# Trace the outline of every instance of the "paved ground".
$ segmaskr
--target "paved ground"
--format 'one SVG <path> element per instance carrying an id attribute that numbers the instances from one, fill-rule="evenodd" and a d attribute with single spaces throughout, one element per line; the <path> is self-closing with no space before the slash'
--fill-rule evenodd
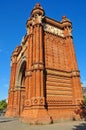
<path id="1" fill-rule="evenodd" d="M 0 130 L 86 130 L 86 121 L 75 121 L 65 122 L 63 123 L 64 122 L 48 125 L 31 125 L 20 122 L 18 119 L 14 118 L 8 118 L 0 116 Z"/>

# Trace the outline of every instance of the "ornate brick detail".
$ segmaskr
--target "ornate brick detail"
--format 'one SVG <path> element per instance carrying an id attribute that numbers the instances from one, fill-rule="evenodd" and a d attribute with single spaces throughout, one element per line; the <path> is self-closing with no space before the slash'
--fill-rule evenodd
<path id="1" fill-rule="evenodd" d="M 46 58 L 45 56 L 46 67 L 56 69 L 60 70 L 58 69 L 65 70 L 69 70 L 68 61 L 66 50 L 66 45 L 64 41 L 65 40 L 57 36 L 51 35 L 53 34 L 45 33 L 44 39 L 45 43 L 45 52 Z"/>
<path id="2" fill-rule="evenodd" d="M 25 107 L 30 107 L 31 105 L 31 100 L 26 100 L 24 104 Z"/>
<path id="3" fill-rule="evenodd" d="M 47 101 L 48 105 L 54 105 L 58 106 L 63 105 L 73 105 L 73 103 L 72 98 L 69 99 L 62 97 L 61 98 L 52 96 L 51 97 L 47 97 Z"/>
<path id="4" fill-rule="evenodd" d="M 35 97 L 31 99 L 31 103 L 32 101 L 31 105 L 34 106 L 39 106 L 37 105 L 42 106 L 40 105 L 44 106 L 45 102 L 44 98 L 40 97 L 35 98 Z"/>
<path id="5" fill-rule="evenodd" d="M 72 76 L 76 77 L 77 76 L 81 77 L 80 76 L 80 72 L 78 70 L 74 70 L 73 72 L 72 70 Z"/>
<path id="6" fill-rule="evenodd" d="M 32 71 L 30 70 L 28 71 L 26 71 L 25 76 L 31 76 L 32 75 Z"/>
<path id="7" fill-rule="evenodd" d="M 34 65 L 33 63 L 33 69 L 32 67 L 33 71 L 35 69 L 43 70 L 44 68 L 43 64 L 39 63 L 35 63 Z"/>

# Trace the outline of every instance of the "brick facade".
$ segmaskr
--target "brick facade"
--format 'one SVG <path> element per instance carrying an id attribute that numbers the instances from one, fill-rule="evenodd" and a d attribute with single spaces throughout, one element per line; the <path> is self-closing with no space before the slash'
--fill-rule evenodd
<path id="1" fill-rule="evenodd" d="M 38 2 L 32 11 L 30 17 L 27 21 L 26 28 L 27 26 L 27 30 L 26 34 L 23 39 L 20 46 L 16 47 L 16 48 L 12 54 L 11 61 L 11 69 L 10 84 L 8 98 L 8 105 L 7 109 L 6 116 L 19 116 L 23 121 L 33 123 L 49 123 L 64 119 L 66 120 L 75 118 L 76 119 L 80 117 L 74 112 L 79 108 L 79 105 L 82 99 L 83 99 L 82 95 L 82 91 L 80 81 L 80 76 L 78 68 L 74 49 L 72 35 L 72 25 L 71 21 L 64 16 L 62 17 L 62 21 L 60 22 L 54 20 L 46 16 L 44 11 L 42 7 L 41 7 L 39 3 Z"/>

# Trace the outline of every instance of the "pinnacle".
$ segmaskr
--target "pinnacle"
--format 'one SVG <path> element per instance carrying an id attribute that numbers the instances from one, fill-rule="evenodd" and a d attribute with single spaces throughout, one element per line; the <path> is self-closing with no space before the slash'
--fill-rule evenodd
<path id="1" fill-rule="evenodd" d="M 40 7 L 40 3 L 36 3 L 36 6 L 34 7 L 38 7 L 36 8 Z"/>
<path id="2" fill-rule="evenodd" d="M 70 21 L 66 16 L 62 16 L 62 22 L 69 21 L 70 23 Z"/>
<path id="3" fill-rule="evenodd" d="M 39 2 L 37 4 L 36 2 L 35 8 L 41 8 L 42 10 L 42 8 Z"/>

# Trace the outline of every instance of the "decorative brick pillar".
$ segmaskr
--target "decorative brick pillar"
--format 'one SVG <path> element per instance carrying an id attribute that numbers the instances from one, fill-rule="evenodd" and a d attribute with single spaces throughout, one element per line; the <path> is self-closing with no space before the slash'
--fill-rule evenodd
<path id="1" fill-rule="evenodd" d="M 77 62 L 74 48 L 73 40 L 71 39 L 73 39 L 72 34 L 72 24 L 69 19 L 68 19 L 64 16 L 63 15 L 62 21 L 64 29 L 65 41 L 65 43 L 67 47 L 66 50 L 67 48 L 68 62 L 71 70 L 72 82 L 73 90 L 73 94 L 74 104 L 76 104 L 76 107 L 79 106 L 83 99 L 82 90 L 80 80 L 80 75 Z"/>
<path id="2" fill-rule="evenodd" d="M 32 9 L 31 18 L 28 20 L 27 25 L 27 31 L 29 28 L 29 32 L 28 51 L 29 49 L 28 54 L 29 58 L 28 59 L 28 71 L 26 73 L 26 77 L 28 77 L 27 81 L 29 85 L 29 89 L 27 85 L 26 95 L 28 94 L 27 98 L 25 102 L 25 105 L 23 113 L 21 115 L 22 120 L 25 121 L 29 122 L 33 124 L 39 123 L 51 123 L 51 120 L 47 110 L 46 111 L 45 104 L 46 100 L 45 99 L 44 92 L 45 88 L 44 83 L 44 64 L 43 43 L 43 27 L 42 20 L 44 16 L 44 11 L 40 5 L 41 4 L 37 4 L 33 10 Z M 28 93 L 27 91 L 28 89 Z"/>
<path id="3" fill-rule="evenodd" d="M 18 49 L 17 47 L 12 55 L 11 60 L 10 66 L 11 64 L 11 70 L 10 81 L 10 85 L 8 95 L 8 104 L 6 114 L 6 116 L 13 116 L 14 115 L 13 112 L 13 108 L 14 98 L 14 94 L 15 82 L 16 72 L 17 60 L 16 62 L 17 58 L 17 52 L 18 54 L 17 49 Z"/>

